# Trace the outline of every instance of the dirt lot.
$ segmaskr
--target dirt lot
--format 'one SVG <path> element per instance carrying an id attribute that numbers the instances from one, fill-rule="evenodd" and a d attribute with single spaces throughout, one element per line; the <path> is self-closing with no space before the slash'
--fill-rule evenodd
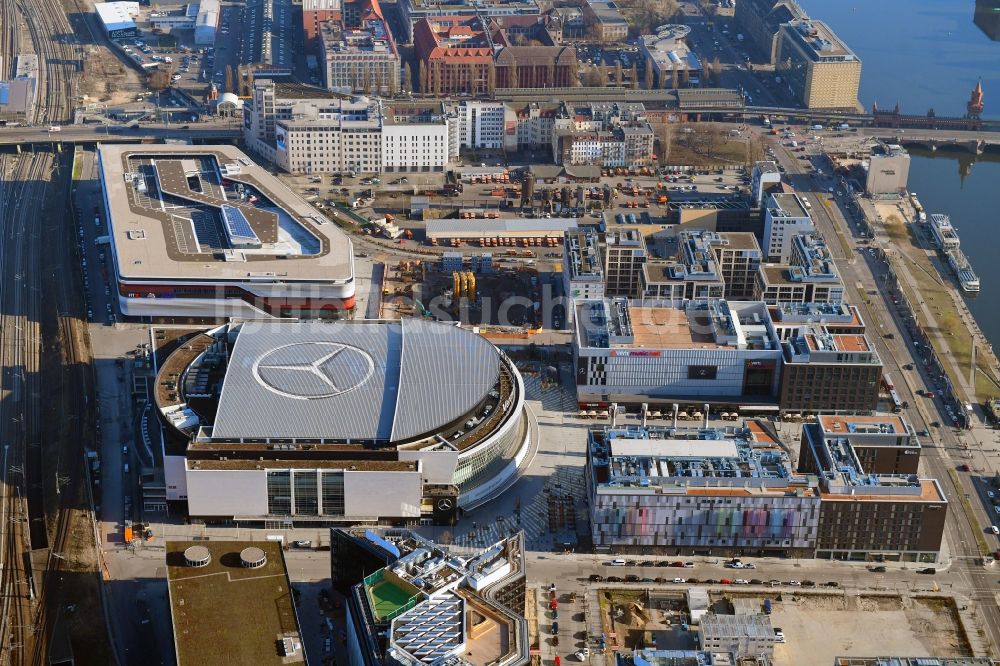
<path id="1" fill-rule="evenodd" d="M 829 664 L 838 656 L 853 656 L 885 654 L 952 656 L 966 656 L 971 655 L 948 599 L 902 599 L 895 597 L 793 596 L 786 594 L 782 601 L 775 601 L 772 619 L 774 626 L 782 629 L 787 639 L 787 643 L 775 645 L 774 666 L 797 666 L 803 664 Z M 872 631 L 879 627 L 891 627 L 892 631 Z"/>

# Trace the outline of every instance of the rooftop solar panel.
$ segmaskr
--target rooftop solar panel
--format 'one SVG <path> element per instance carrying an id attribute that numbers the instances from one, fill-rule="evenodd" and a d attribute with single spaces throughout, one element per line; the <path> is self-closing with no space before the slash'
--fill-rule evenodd
<path id="1" fill-rule="evenodd" d="M 227 233 L 231 242 L 234 246 L 238 246 L 253 245 L 259 247 L 261 244 L 259 239 L 241 210 L 232 206 L 223 205 L 221 209 Z"/>

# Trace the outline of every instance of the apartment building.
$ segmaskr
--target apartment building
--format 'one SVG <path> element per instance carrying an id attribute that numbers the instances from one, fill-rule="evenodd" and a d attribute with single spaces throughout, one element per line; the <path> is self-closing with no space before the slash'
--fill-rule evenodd
<path id="1" fill-rule="evenodd" d="M 769 313 L 781 340 L 785 340 L 803 335 L 809 327 L 818 324 L 824 327 L 827 332 L 833 334 L 864 334 L 865 324 L 857 307 L 841 302 L 826 303 L 796 302 L 783 302 L 769 306 Z"/>
<path id="2" fill-rule="evenodd" d="M 777 58 L 775 62 L 776 72 L 781 75 L 791 91 L 807 109 L 841 109 L 854 111 L 859 108 L 858 95 L 862 65 L 860 58 L 823 22 L 806 19 L 801 19 L 782 24 L 780 28 Z"/>
<path id="3" fill-rule="evenodd" d="M 431 0 L 400 0 L 399 9 L 408 41 L 414 41 L 416 32 L 415 27 L 423 19 L 436 19 L 442 17 L 484 17 L 490 19 L 496 19 L 512 17 L 539 17 L 541 12 L 536 0 L 477 0 L 473 2 L 466 0 L 457 0 L 447 3 L 442 3 Z"/>

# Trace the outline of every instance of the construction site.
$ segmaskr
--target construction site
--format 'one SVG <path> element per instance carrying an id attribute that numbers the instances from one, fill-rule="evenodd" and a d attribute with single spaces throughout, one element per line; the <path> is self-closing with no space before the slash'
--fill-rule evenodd
<path id="1" fill-rule="evenodd" d="M 395 317 L 414 316 L 456 321 L 479 326 L 517 327 L 533 329 L 541 326 L 540 307 L 542 295 L 538 271 L 531 265 L 508 264 L 504 259 L 495 262 L 491 253 L 470 256 L 446 252 L 440 261 L 411 260 L 398 262 L 395 266 L 388 267 L 383 290 L 383 316 Z"/>

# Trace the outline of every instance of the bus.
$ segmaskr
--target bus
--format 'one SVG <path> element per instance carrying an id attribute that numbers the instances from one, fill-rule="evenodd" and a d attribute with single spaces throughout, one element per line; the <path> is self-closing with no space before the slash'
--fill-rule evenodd
<path id="1" fill-rule="evenodd" d="M 899 397 L 898 393 L 893 389 L 889 391 L 890 399 L 892 403 L 892 410 L 895 414 L 901 412 L 903 408 L 903 404 Z"/>
<path id="2" fill-rule="evenodd" d="M 890 376 L 888 373 L 883 372 L 882 378 L 882 382 L 886 392 L 892 392 L 895 388 Z"/>

